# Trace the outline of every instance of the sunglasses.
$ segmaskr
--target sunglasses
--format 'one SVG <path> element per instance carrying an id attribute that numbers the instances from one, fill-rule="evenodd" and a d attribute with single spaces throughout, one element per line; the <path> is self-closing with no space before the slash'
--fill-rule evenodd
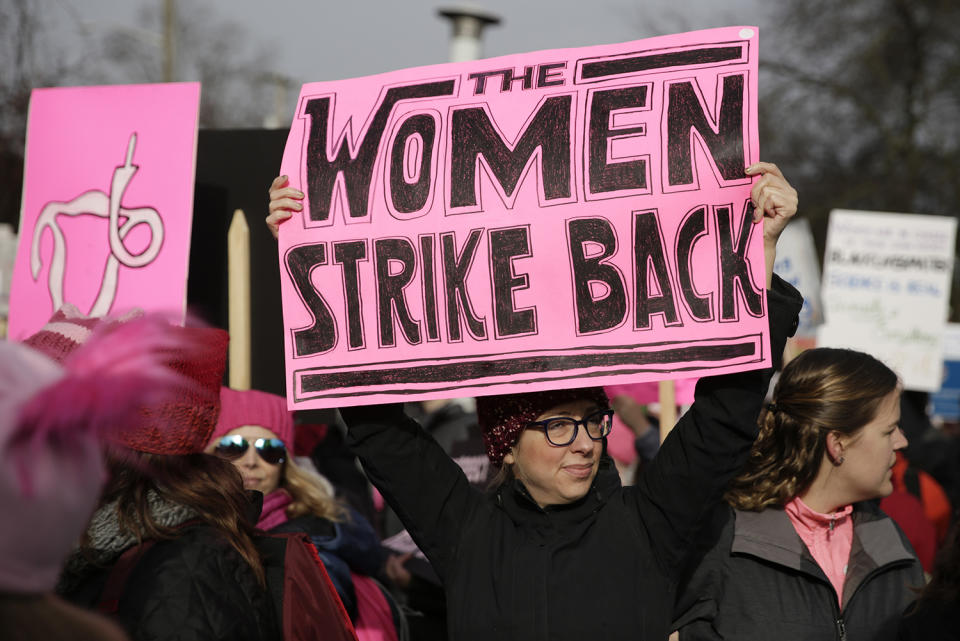
<path id="1" fill-rule="evenodd" d="M 282 440 L 275 438 L 260 438 L 249 440 L 239 435 L 228 435 L 220 438 L 214 449 L 215 455 L 228 460 L 235 460 L 243 456 L 252 445 L 260 458 L 267 463 L 274 465 L 281 463 L 286 459 L 286 449 Z"/>

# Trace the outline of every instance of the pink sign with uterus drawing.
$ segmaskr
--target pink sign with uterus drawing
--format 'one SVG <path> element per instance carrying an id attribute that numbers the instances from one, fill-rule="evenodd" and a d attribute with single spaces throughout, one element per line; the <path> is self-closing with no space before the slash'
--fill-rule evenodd
<path id="1" fill-rule="evenodd" d="M 37 331 L 63 304 L 72 304 L 88 316 L 116 316 L 136 308 L 172 313 L 182 318 L 185 308 L 192 215 L 200 83 L 161 84 L 38 89 L 32 92 L 28 125 L 24 183 L 18 245 L 10 302 L 9 337 L 18 341 Z"/>

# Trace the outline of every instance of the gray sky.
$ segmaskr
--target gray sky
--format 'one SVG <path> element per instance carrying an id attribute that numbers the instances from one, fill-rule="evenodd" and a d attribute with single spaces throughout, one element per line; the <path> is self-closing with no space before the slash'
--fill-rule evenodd
<path id="1" fill-rule="evenodd" d="M 254 45 L 264 46 L 274 51 L 277 72 L 303 82 L 346 78 L 447 61 L 450 31 L 448 22 L 437 15 L 437 7 L 463 4 L 457 0 L 205 0 L 218 16 L 244 25 Z M 502 23 L 485 31 L 484 57 L 547 49 L 604 44 L 681 31 L 738 24 L 760 25 L 763 48 L 765 27 L 760 0 L 509 0 L 473 0 L 474 5 L 502 16 Z M 82 0 L 70 4 L 83 20 L 101 23 L 106 27 L 136 26 L 137 9 L 153 1 L 159 6 L 162 0 Z M 195 0 L 178 0 L 178 11 L 187 18 Z"/>

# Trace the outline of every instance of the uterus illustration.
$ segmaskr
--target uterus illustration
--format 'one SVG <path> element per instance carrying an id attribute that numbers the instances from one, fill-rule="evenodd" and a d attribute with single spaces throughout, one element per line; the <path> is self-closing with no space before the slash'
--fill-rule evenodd
<path id="1" fill-rule="evenodd" d="M 67 258 L 70 241 L 58 223 L 59 216 L 95 216 L 108 219 L 107 232 L 104 239 L 110 251 L 104 267 L 100 287 L 95 301 L 87 313 L 93 317 L 104 316 L 110 311 L 116 296 L 121 266 L 132 269 L 142 268 L 153 262 L 159 254 L 164 240 L 164 228 L 162 218 L 156 209 L 149 207 L 127 208 L 123 206 L 123 196 L 140 166 L 132 164 L 138 136 L 133 132 L 129 140 L 124 164 L 114 168 L 109 194 L 97 189 L 85 191 L 68 202 L 50 201 L 43 207 L 34 227 L 30 257 L 31 272 L 34 282 L 39 279 L 43 263 L 41 252 L 41 241 L 45 231 L 49 229 L 53 240 L 53 249 L 49 265 L 49 293 L 53 310 L 59 309 L 66 301 L 81 307 L 75 300 L 64 301 L 64 280 L 68 269 Z M 123 241 L 139 225 L 148 225 L 150 237 L 149 244 L 138 253 L 131 252 Z"/>

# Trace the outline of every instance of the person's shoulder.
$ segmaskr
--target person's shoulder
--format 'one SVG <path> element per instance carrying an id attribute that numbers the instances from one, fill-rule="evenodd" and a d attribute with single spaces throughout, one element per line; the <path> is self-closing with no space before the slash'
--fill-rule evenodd
<path id="1" fill-rule="evenodd" d="M 175 572 L 182 578 L 193 575 L 206 576 L 215 575 L 236 576 L 238 572 L 245 574 L 252 573 L 252 569 L 230 541 L 227 534 L 212 526 L 203 524 L 183 528 L 176 537 L 156 541 L 145 554 L 138 570 Z"/>
<path id="2" fill-rule="evenodd" d="M 905 641 L 935 639 L 946 641 L 960 639 L 960 608 L 958 604 L 931 599 L 919 599 L 907 607 L 899 625 L 899 638 Z"/>
<path id="3" fill-rule="evenodd" d="M 311 536 L 322 536 L 327 537 L 336 535 L 336 524 L 329 519 L 319 516 L 311 514 L 305 514 L 288 520 L 269 531 L 272 533 L 305 533 Z"/>

